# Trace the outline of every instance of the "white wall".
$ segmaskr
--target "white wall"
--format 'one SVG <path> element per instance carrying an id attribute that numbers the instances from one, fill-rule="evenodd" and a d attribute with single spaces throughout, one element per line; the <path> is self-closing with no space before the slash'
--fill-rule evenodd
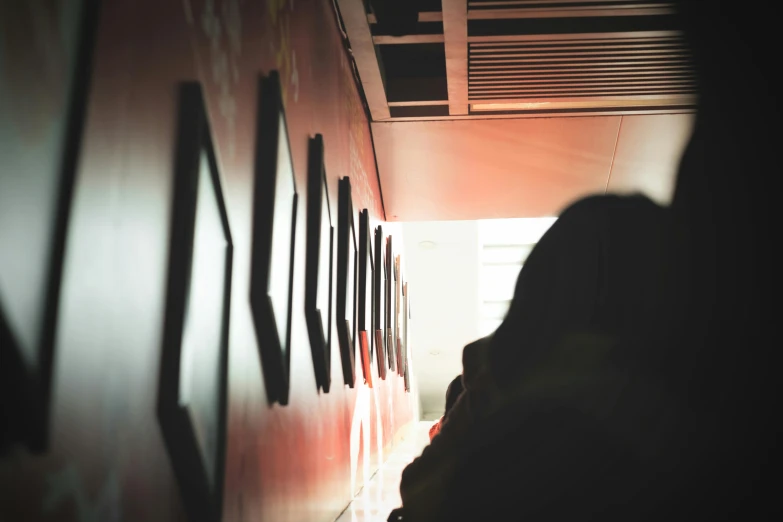
<path id="1" fill-rule="evenodd" d="M 554 221 L 553 217 L 472 221 L 420 222 L 403 224 L 407 273 L 410 288 L 412 312 L 410 342 L 424 420 L 434 419 L 443 414 L 446 389 L 451 380 L 462 371 L 461 354 L 465 345 L 493 331 L 503 318 L 513 293 L 519 271 L 527 255 Z"/>
<path id="2" fill-rule="evenodd" d="M 403 230 L 407 275 L 411 298 L 411 323 L 410 342 L 423 419 L 430 419 L 442 415 L 445 405 L 445 393 L 449 382 L 462 371 L 461 354 L 465 345 L 479 337 L 479 244 L 478 223 L 473 221 L 403 223 Z M 420 244 L 425 241 L 435 242 L 434 248 L 426 248 Z"/>

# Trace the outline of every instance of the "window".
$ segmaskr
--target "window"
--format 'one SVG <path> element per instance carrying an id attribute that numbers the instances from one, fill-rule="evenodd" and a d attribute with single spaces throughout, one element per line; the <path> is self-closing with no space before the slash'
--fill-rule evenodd
<path id="1" fill-rule="evenodd" d="M 480 336 L 489 335 L 500 325 L 506 314 L 512 298 L 518 275 L 526 259 L 540 238 L 554 222 L 557 218 L 523 218 L 517 219 L 480 220 L 479 227 L 480 268 L 479 275 L 480 323 Z"/>

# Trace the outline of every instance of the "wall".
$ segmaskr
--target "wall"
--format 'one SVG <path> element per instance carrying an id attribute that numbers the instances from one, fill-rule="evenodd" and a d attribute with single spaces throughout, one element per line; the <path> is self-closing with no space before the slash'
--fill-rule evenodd
<path id="1" fill-rule="evenodd" d="M 411 339 L 415 349 L 411 355 L 415 364 L 422 411 L 425 418 L 436 418 L 444 413 L 446 389 L 450 381 L 462 371 L 462 348 L 479 337 L 480 325 L 479 270 L 480 265 L 478 223 L 474 221 L 440 222 L 403 223 L 403 232 L 408 262 L 408 274 L 413 290 Z M 421 246 L 423 241 L 434 241 L 434 247 Z"/>
<path id="2" fill-rule="evenodd" d="M 416 396 L 404 393 L 402 379 L 393 375 L 370 390 L 361 384 L 356 391 L 342 388 L 338 350 L 333 351 L 331 394 L 317 393 L 303 313 L 304 233 L 297 233 L 291 366 L 292 388 L 289 407 L 268 407 L 248 299 L 255 121 L 258 76 L 273 69 L 281 71 L 300 203 L 297 228 L 305 231 L 307 140 L 314 133 L 324 134 L 330 199 L 336 207 L 338 177 L 351 176 L 355 211 L 368 208 L 375 227 L 384 217 L 368 125 L 329 0 L 221 0 L 105 0 L 98 29 L 91 93 L 67 239 L 56 346 L 50 452 L 41 458 L 18 451 L 0 461 L 0 520 L 183 520 L 182 506 L 155 415 L 167 270 L 177 83 L 189 80 L 202 81 L 218 156 L 234 245 L 229 368 L 229 417 L 224 520 L 327 521 L 335 519 L 359 486 L 414 418 Z M 400 228 L 386 227 L 399 237 Z M 12 226 L 4 219 L 0 230 Z M 25 248 L 21 243 L 2 248 Z"/>

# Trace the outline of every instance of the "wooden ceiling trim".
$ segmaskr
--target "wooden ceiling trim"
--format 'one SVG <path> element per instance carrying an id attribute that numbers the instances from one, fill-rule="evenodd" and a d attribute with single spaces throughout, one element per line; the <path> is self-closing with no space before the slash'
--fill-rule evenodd
<path id="1" fill-rule="evenodd" d="M 665 78 L 643 79 L 630 77 L 619 79 L 614 78 L 594 79 L 591 78 L 579 80 L 572 79 L 549 81 L 536 80 L 514 81 L 511 88 L 508 81 L 472 81 L 470 85 L 470 90 L 486 89 L 489 90 L 508 90 L 512 88 L 523 87 L 545 87 L 551 89 L 557 89 L 571 85 L 576 86 L 601 86 L 652 85 L 693 84 L 694 79 L 689 77 L 675 78 Z"/>
<path id="2" fill-rule="evenodd" d="M 512 8 L 479 10 L 471 9 L 468 14 L 468 20 L 488 20 L 521 19 L 606 17 L 629 16 L 657 16 L 674 14 L 675 10 L 670 6 L 649 6 L 634 4 L 609 7 L 562 7 L 540 8 Z"/>
<path id="3" fill-rule="evenodd" d="M 505 99 L 535 97 L 558 98 L 571 96 L 570 92 L 575 95 L 588 95 L 592 97 L 598 95 L 631 95 L 635 93 L 641 94 L 650 91 L 661 93 L 669 92 L 676 93 L 695 93 L 695 88 L 690 84 L 682 85 L 642 86 L 616 86 L 608 87 L 576 86 L 560 87 L 556 90 L 538 87 L 528 88 L 512 88 L 508 90 L 490 89 L 471 89 L 468 98 L 472 101 L 477 98 L 499 97 Z"/>
<path id="4" fill-rule="evenodd" d="M 600 48 L 593 50 L 586 50 L 582 47 L 558 49 L 540 53 L 539 50 L 520 50 L 516 49 L 502 50 L 494 50 L 470 51 L 472 62 L 487 60 L 500 59 L 523 59 L 527 60 L 547 58 L 553 59 L 568 58 L 580 58 L 622 56 L 633 55 L 643 57 L 667 56 L 674 55 L 690 55 L 687 50 L 675 46 L 667 48 L 643 48 L 626 50 L 621 48 Z"/>
<path id="5" fill-rule="evenodd" d="M 586 0 L 496 0 L 469 0 L 469 7 L 474 8 L 478 8 L 482 7 L 491 8 L 522 7 L 528 6 L 532 3 L 539 4 L 584 4 Z M 631 4 L 626 0 L 601 0 L 601 3 L 609 5 L 616 5 Z M 662 2 L 646 2 L 651 6 L 659 6 L 667 4 L 671 5 L 674 2 Z"/>
<path id="6" fill-rule="evenodd" d="M 692 89 L 656 89 L 649 88 L 645 89 L 610 90 L 590 91 L 565 91 L 553 96 L 546 92 L 506 93 L 499 95 L 492 93 L 471 93 L 470 104 L 483 103 L 489 100 L 500 102 L 510 102 L 517 99 L 520 103 L 544 99 L 548 102 L 544 107 L 550 107 L 549 102 L 556 103 L 563 99 L 578 98 L 591 105 L 593 101 L 601 102 L 601 97 L 616 96 L 623 97 L 633 103 L 642 96 L 649 95 L 659 95 L 672 96 L 692 93 Z M 677 105 L 677 103 L 669 103 L 668 99 L 663 103 L 658 103 L 655 105 Z"/>
<path id="7" fill-rule="evenodd" d="M 613 82 L 587 83 L 551 84 L 536 84 L 501 86 L 485 85 L 471 86 L 470 90 L 471 96 L 481 92 L 488 93 L 502 94 L 506 93 L 539 91 L 554 94 L 576 90 L 623 90 L 634 89 L 638 86 L 643 87 L 648 87 L 652 89 L 673 88 L 685 88 L 690 87 L 690 90 L 695 91 L 694 82 L 689 80 L 676 80 L 672 81 L 664 81 L 650 82 L 638 81 L 621 83 Z"/>
<path id="8" fill-rule="evenodd" d="M 513 56 L 506 56 L 497 58 L 484 56 L 471 58 L 470 65 L 512 64 L 516 63 L 527 64 L 542 64 L 549 63 L 557 65 L 578 62 L 600 63 L 601 60 L 607 63 L 670 63 L 676 61 L 689 61 L 691 57 L 683 52 L 662 54 L 654 53 L 643 55 L 638 54 L 628 55 L 612 53 L 590 54 L 586 56 L 576 56 L 569 54 L 541 57 Z M 626 61 L 614 62 L 613 59 Z"/>
<path id="9" fill-rule="evenodd" d="M 677 67 L 669 67 L 663 70 L 657 69 L 638 70 L 634 68 L 621 68 L 604 72 L 580 71 L 575 72 L 554 70 L 529 73 L 508 73 L 510 74 L 488 72 L 479 74 L 470 74 L 471 83 L 482 81 L 502 82 L 507 80 L 526 81 L 539 81 L 543 79 L 551 80 L 592 78 L 599 79 L 645 78 L 695 77 L 695 73 L 685 65 Z"/>
<path id="10" fill-rule="evenodd" d="M 491 97 L 471 100 L 471 107 L 472 111 L 483 110 L 515 110 L 510 106 L 517 106 L 516 110 L 533 109 L 544 110 L 548 109 L 581 108 L 606 108 L 672 106 L 694 106 L 696 102 L 696 96 L 692 94 L 653 94 L 649 95 L 620 96 L 618 95 L 585 97 L 563 97 L 559 99 L 554 99 L 550 96 L 526 97 L 509 97 L 498 99 Z"/>
<path id="11" fill-rule="evenodd" d="M 682 37 L 681 31 L 665 31 L 648 31 L 605 33 L 579 33 L 557 34 L 534 34 L 469 36 L 468 40 L 471 46 L 483 46 L 495 44 L 506 44 L 514 42 L 545 42 L 549 43 L 560 42 L 576 43 L 581 42 L 587 43 L 610 42 L 620 40 L 652 42 L 658 39 L 662 40 Z"/>
<path id="12" fill-rule="evenodd" d="M 397 36 L 381 35 L 373 36 L 373 42 L 377 45 L 417 44 L 440 43 L 444 43 L 444 35 L 440 34 L 416 34 L 414 35 Z"/>
<path id="13" fill-rule="evenodd" d="M 441 22 L 443 21 L 442 14 L 443 13 L 435 11 L 437 12 L 419 12 L 418 17 L 418 21 L 422 23 Z M 367 20 L 369 24 L 377 24 L 377 17 L 371 13 L 367 15 Z"/>
<path id="14" fill-rule="evenodd" d="M 468 55 L 467 0 L 442 0 L 444 35 L 446 62 L 447 83 L 450 115 L 468 115 L 468 105 Z"/>
<path id="15" fill-rule="evenodd" d="M 352 52 L 357 68 L 372 118 L 377 121 L 390 118 L 390 113 L 382 77 L 376 54 L 375 47 L 367 19 L 363 0 L 337 0 L 347 35 L 350 41 Z"/>
<path id="16" fill-rule="evenodd" d="M 424 101 L 401 101 L 389 102 L 389 107 L 401 107 L 424 106 L 442 106 L 449 105 L 449 100 L 426 100 Z"/>
<path id="17" fill-rule="evenodd" d="M 576 69 L 588 71 L 593 70 L 616 70 L 621 68 L 630 66 L 634 68 L 658 68 L 687 67 L 690 63 L 685 60 L 671 60 L 664 62 L 630 61 L 614 61 L 583 63 L 560 63 L 556 64 L 557 70 L 574 70 Z M 553 66 L 544 64 L 513 64 L 481 65 L 471 67 L 471 72 L 476 71 L 486 72 L 491 71 L 508 71 L 512 70 L 519 71 L 551 70 Z"/>
<path id="18" fill-rule="evenodd" d="M 526 52 L 547 52 L 567 50 L 598 50 L 602 49 L 613 50 L 637 50 L 683 48 L 682 40 L 672 39 L 640 39 L 624 41 L 610 40 L 600 41 L 592 40 L 587 43 L 571 42 L 538 42 L 534 43 L 518 42 L 504 42 L 480 44 L 470 44 L 470 53 Z"/>
<path id="19" fill-rule="evenodd" d="M 605 108 L 607 107 L 566 109 L 560 112 L 552 112 L 560 109 L 552 109 L 547 111 L 535 110 L 511 110 L 503 111 L 499 110 L 475 112 L 469 115 L 451 116 L 438 116 L 392 117 L 385 122 L 420 121 L 448 121 L 494 119 L 515 119 L 565 117 L 583 117 L 606 116 L 635 115 L 684 114 L 695 114 L 695 109 L 688 104 L 678 105 L 674 104 L 669 106 L 647 107 Z"/>

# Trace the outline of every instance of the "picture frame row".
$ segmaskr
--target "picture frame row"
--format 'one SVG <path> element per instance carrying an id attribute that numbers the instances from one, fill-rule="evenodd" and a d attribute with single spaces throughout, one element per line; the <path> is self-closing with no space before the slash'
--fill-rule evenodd
<path id="1" fill-rule="evenodd" d="M 329 393 L 332 385 L 332 346 L 338 347 L 344 384 L 354 388 L 356 381 L 356 361 L 360 361 L 364 381 L 372 387 L 373 380 L 371 367 L 375 366 L 378 377 L 385 380 L 388 368 L 403 378 L 407 359 L 407 337 L 403 343 L 401 256 L 394 256 L 391 235 L 385 236 L 381 225 L 372 230 L 368 209 L 358 211 L 358 229 L 349 176 L 339 179 L 336 215 L 329 195 L 323 136 L 316 135 L 309 140 L 308 156 L 306 227 L 305 300 L 304 312 L 317 386 L 324 393 Z M 269 403 L 287 404 L 290 390 L 290 357 L 294 246 L 296 242 L 296 218 L 298 197 L 279 79 L 275 72 L 262 80 L 258 119 L 253 252 L 250 299 Z"/>
<path id="2" fill-rule="evenodd" d="M 233 245 L 202 88 L 196 82 L 181 85 L 175 168 L 175 191 L 171 236 L 168 283 L 158 400 L 158 419 L 190 520 L 220 520 L 227 420 L 228 346 Z M 344 386 L 356 387 L 356 363 L 359 359 L 364 382 L 372 388 L 375 376 L 385 380 L 390 370 L 403 378 L 405 392 L 410 390 L 408 331 L 408 287 L 403 278 L 401 256 L 395 253 L 391 235 L 385 235 L 380 225 L 372 229 L 369 210 L 354 211 L 350 177 L 339 178 L 336 214 L 329 190 L 323 137 L 317 134 L 308 141 L 308 161 L 303 315 L 308 334 L 317 388 L 325 394 L 332 389 L 332 345 L 338 348 Z M 284 406 L 289 403 L 291 382 L 292 317 L 301 311 L 293 310 L 294 266 L 297 237 L 296 216 L 300 206 L 279 76 L 275 71 L 261 79 L 257 124 L 253 223 L 249 298 L 268 402 Z"/>
<path id="3" fill-rule="evenodd" d="M 403 280 L 400 255 L 394 256 L 391 235 L 384 235 L 381 225 L 373 228 L 368 210 L 354 211 L 350 177 L 339 178 L 337 209 L 330 200 L 323 136 L 311 137 L 308 149 L 304 310 L 293 310 L 294 266 L 300 193 L 296 182 L 279 75 L 273 72 L 261 78 L 257 119 L 254 198 L 249 299 L 268 402 L 284 406 L 289 403 L 292 317 L 300 312 L 304 314 L 318 390 L 328 394 L 332 387 L 332 347 L 339 348 L 343 385 L 356 386 L 356 358 L 360 360 L 364 382 L 373 387 L 374 375 L 385 380 L 390 369 L 402 377 L 409 392 L 407 300 L 407 284 Z M 203 90 L 197 81 L 179 85 L 174 173 L 174 191 L 170 236 L 165 315 L 156 413 L 189 521 L 221 519 L 227 414 L 229 326 L 234 245 Z M 0 337 L 3 360 L 16 363 L 2 365 L 3 396 L 20 398 L 2 426 L 20 426 L 19 433 L 2 432 L 2 442 L 21 442 L 34 452 L 43 453 L 48 445 L 48 419 L 53 343 L 45 338 L 35 345 L 23 344 L 4 302 L 0 304 Z M 57 295 L 68 212 L 86 102 L 87 86 L 77 82 L 69 87 L 70 105 L 61 108 L 70 124 L 63 136 L 66 150 L 60 174 L 51 176 L 62 192 L 47 268 L 42 273 L 52 297 Z M 83 41 L 73 77 L 85 82 L 88 76 L 78 74 L 89 56 L 90 39 Z M 46 309 L 36 330 L 53 331 L 57 309 Z M 85 7 L 84 27 L 94 26 L 94 9 Z"/>

